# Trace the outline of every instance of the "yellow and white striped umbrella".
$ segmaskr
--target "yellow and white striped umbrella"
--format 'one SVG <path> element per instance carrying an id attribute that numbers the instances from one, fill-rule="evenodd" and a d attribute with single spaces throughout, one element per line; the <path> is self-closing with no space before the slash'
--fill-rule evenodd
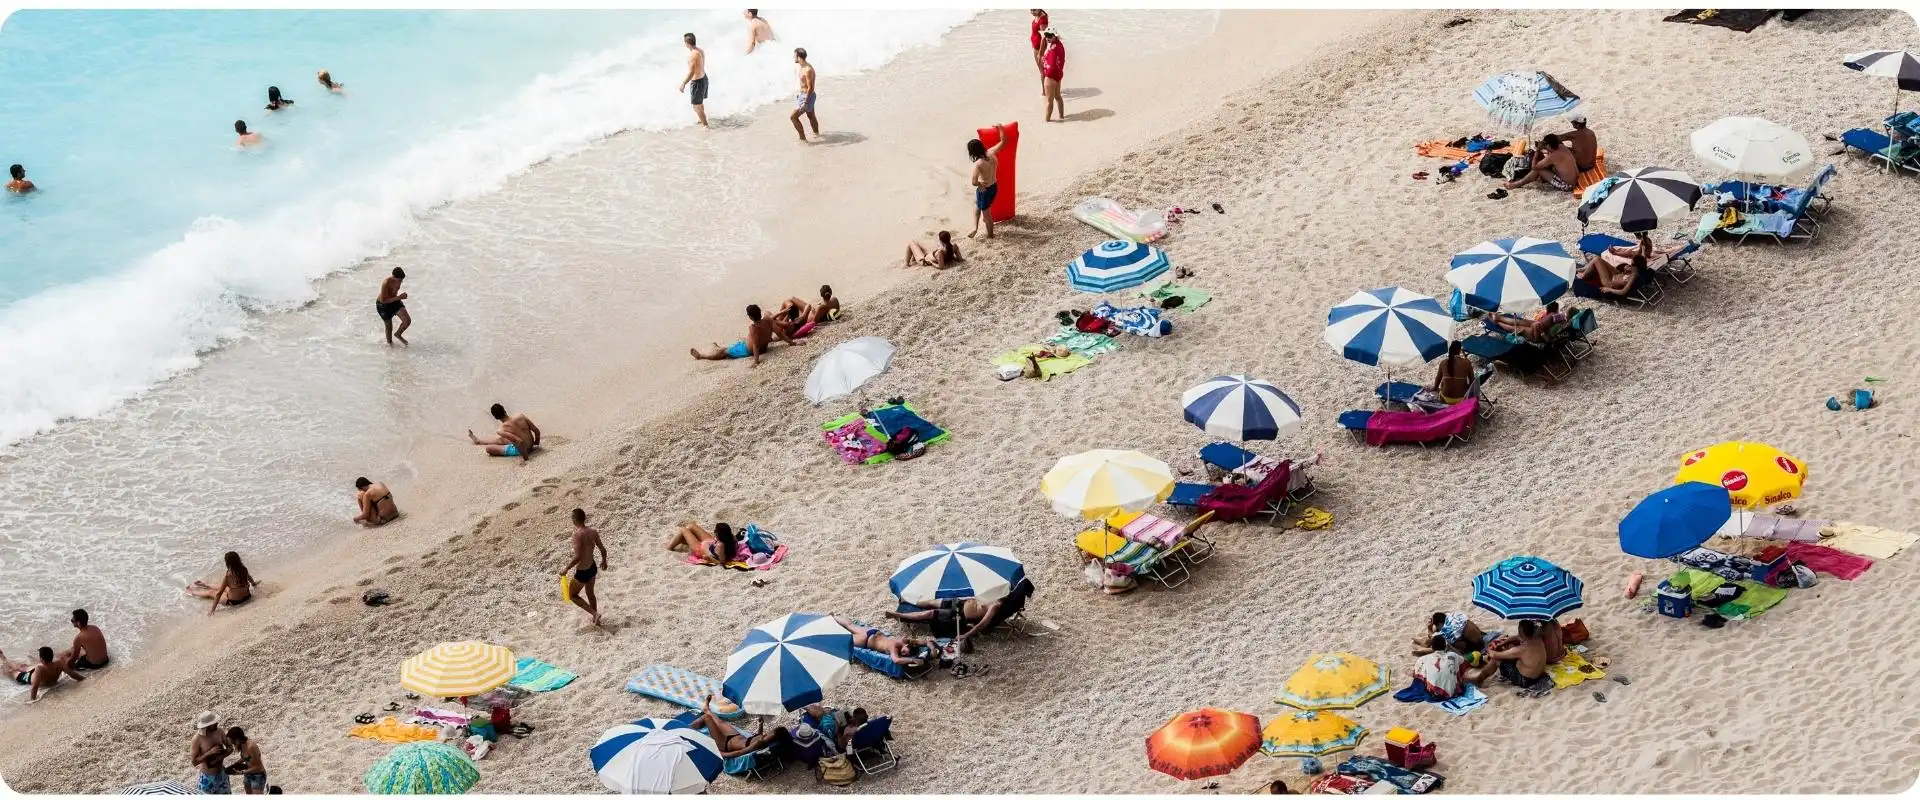
<path id="1" fill-rule="evenodd" d="M 1050 500 L 1055 511 L 1065 516 L 1089 519 L 1103 519 L 1115 514 L 1139 512 L 1167 498 L 1172 492 L 1175 480 L 1171 470 L 1165 463 L 1138 452 L 1102 449 L 1063 458 L 1042 478 L 1041 491 Z"/>
<path id="2" fill-rule="evenodd" d="M 516 675 L 515 655 L 506 647 L 475 641 L 443 643 L 407 659 L 400 667 L 400 682 L 406 689 L 426 697 L 447 698 L 477 696 L 504 685 Z"/>

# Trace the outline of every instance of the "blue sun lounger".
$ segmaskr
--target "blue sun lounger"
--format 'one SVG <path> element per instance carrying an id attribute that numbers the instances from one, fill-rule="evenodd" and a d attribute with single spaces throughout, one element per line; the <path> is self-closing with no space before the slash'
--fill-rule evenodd
<path id="1" fill-rule="evenodd" d="M 1669 256 L 1665 263 L 1654 269 L 1655 274 L 1666 277 L 1678 284 L 1683 284 L 1691 280 L 1695 273 L 1690 257 L 1700 249 L 1699 242 L 1689 241 L 1682 249 Z M 1596 256 L 1613 247 L 1632 247 L 1634 242 L 1602 233 L 1592 233 L 1584 236 L 1578 241 L 1578 248 L 1586 256 Z"/>
<path id="2" fill-rule="evenodd" d="M 757 779 L 764 779 L 780 772 L 784 769 L 784 762 L 770 745 L 723 761 L 723 772 L 738 777 L 751 777 Z M 691 726 L 699 717 L 698 711 L 688 711 L 674 717 L 673 721 L 682 725 Z M 750 733 L 731 722 L 727 722 L 735 734 L 750 738 Z"/>

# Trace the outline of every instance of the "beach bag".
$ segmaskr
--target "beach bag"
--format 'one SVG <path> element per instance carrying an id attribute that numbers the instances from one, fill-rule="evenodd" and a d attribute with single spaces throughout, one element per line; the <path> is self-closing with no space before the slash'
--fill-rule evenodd
<path id="1" fill-rule="evenodd" d="M 1479 163 L 1481 172 L 1488 177 L 1501 177 L 1507 162 L 1513 158 L 1509 154 L 1489 153 L 1483 155 Z"/>
<path id="2" fill-rule="evenodd" d="M 1090 314 L 1084 314 L 1076 319 L 1074 325 L 1076 330 L 1083 333 L 1092 333 L 1110 335 L 1113 326 L 1108 321 Z"/>
<path id="3" fill-rule="evenodd" d="M 1783 576 L 1783 583 L 1790 583 L 1794 588 L 1805 589 L 1814 587 L 1817 583 L 1817 578 L 1813 569 L 1801 562 L 1796 561 L 1792 564 L 1789 577 Z"/>
<path id="4" fill-rule="evenodd" d="M 914 429 L 907 427 L 895 432 L 889 437 L 885 452 L 898 458 L 911 452 L 918 441 L 918 434 Z"/>
<path id="5" fill-rule="evenodd" d="M 762 530 L 752 523 L 748 523 L 743 530 L 744 543 L 750 553 L 763 554 L 773 554 L 778 546 L 777 537 L 773 534 Z"/>
<path id="6" fill-rule="evenodd" d="M 1577 619 L 1568 623 L 1561 625 L 1562 640 L 1564 644 L 1569 645 L 1579 644 L 1587 641 L 1590 635 L 1588 630 L 1583 621 Z"/>
<path id="7" fill-rule="evenodd" d="M 827 755 L 820 758 L 818 762 L 818 773 L 820 780 L 836 787 L 843 787 L 851 785 L 855 781 L 856 773 L 848 758 L 842 755 Z"/>

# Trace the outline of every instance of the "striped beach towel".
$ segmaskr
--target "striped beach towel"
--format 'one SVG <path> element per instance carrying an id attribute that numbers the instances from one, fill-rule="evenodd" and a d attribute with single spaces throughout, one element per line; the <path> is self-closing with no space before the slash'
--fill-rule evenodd
<path id="1" fill-rule="evenodd" d="M 736 719 L 745 715 L 744 710 L 723 697 L 723 687 L 721 681 L 678 667 L 657 664 L 645 667 L 624 685 L 627 691 L 696 710 L 700 709 L 705 698 L 712 696 L 715 715 L 725 719 Z"/>
<path id="2" fill-rule="evenodd" d="M 1130 541 L 1164 549 L 1175 545 L 1184 534 L 1184 526 L 1152 514 L 1140 513 L 1124 523 L 1119 529 L 1122 535 Z"/>
<path id="3" fill-rule="evenodd" d="M 519 658 L 516 662 L 516 675 L 509 681 L 510 685 L 522 688 L 532 692 L 548 692 L 557 690 L 566 686 L 578 678 L 577 674 L 557 667 L 549 663 L 531 658 Z"/>

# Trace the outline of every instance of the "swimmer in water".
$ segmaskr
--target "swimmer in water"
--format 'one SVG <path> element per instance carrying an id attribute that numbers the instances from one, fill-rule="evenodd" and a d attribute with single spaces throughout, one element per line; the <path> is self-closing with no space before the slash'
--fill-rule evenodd
<path id="1" fill-rule="evenodd" d="M 34 191 L 36 187 L 32 182 L 26 178 L 26 170 L 22 164 L 12 164 L 9 171 L 12 179 L 6 186 L 7 191 L 16 194 L 24 194 Z"/>
<path id="2" fill-rule="evenodd" d="M 325 69 L 317 70 L 316 76 L 317 82 L 327 90 L 332 93 L 342 93 L 345 88 L 345 84 L 337 83 L 332 79 L 329 71 Z"/>
<path id="3" fill-rule="evenodd" d="M 282 97 L 281 92 L 277 86 L 269 86 L 267 92 L 267 96 L 268 102 L 264 109 L 270 112 L 279 110 L 294 105 L 294 101 Z"/>
<path id="4" fill-rule="evenodd" d="M 751 54 L 759 44 L 775 40 L 774 33 L 769 23 L 759 16 L 757 9 L 746 9 L 744 15 L 750 28 L 750 37 L 746 52 Z"/>
<path id="5" fill-rule="evenodd" d="M 262 135 L 256 132 L 249 132 L 247 124 L 244 120 L 235 120 L 234 129 L 237 135 L 236 145 L 242 148 L 248 148 L 265 144 Z"/>

